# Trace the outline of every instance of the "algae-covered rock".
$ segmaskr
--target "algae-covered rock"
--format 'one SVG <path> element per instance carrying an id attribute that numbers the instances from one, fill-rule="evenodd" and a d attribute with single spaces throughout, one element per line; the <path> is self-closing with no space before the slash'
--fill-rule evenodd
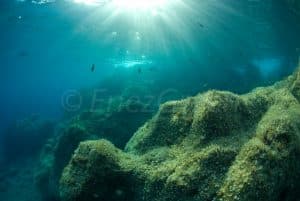
<path id="1" fill-rule="evenodd" d="M 114 98 L 111 106 L 103 111 L 99 109 L 95 111 L 84 111 L 73 118 L 63 127 L 61 132 L 59 132 L 58 137 L 52 140 L 52 143 L 46 144 L 40 158 L 40 170 L 36 175 L 35 182 L 41 195 L 45 201 L 51 201 L 58 200 L 58 185 L 63 169 L 68 163 L 72 155 L 80 143 L 87 140 L 103 139 L 107 139 L 113 142 L 118 148 L 123 148 L 130 137 L 138 127 L 142 125 L 151 115 L 152 110 L 148 108 L 148 106 L 136 101 L 131 100 Z"/>
<path id="2" fill-rule="evenodd" d="M 122 160 L 130 160 L 109 142 L 104 140 L 97 141 L 87 141 L 80 144 L 70 163 L 65 169 L 64 173 L 61 179 L 61 185 L 60 192 L 63 200 L 78 200 L 93 201 L 100 200 L 115 201 L 130 200 L 134 194 L 132 192 L 134 186 L 132 185 L 133 181 L 131 173 L 122 162 Z"/>
<path id="3" fill-rule="evenodd" d="M 298 73 L 295 74 L 294 77 L 291 87 L 291 90 L 293 94 L 297 99 L 299 102 L 300 100 L 300 71 L 299 69 Z"/>
<path id="4" fill-rule="evenodd" d="M 248 94 L 239 96 L 228 92 L 210 91 L 184 100 L 167 102 L 161 106 L 157 114 L 136 132 L 126 146 L 125 151 L 121 151 L 106 141 L 88 141 L 80 144 L 68 165 L 64 170 L 60 182 L 60 192 L 62 201 L 126 200 L 137 201 L 200 201 L 250 201 L 257 200 L 288 201 L 297 200 L 300 196 L 300 127 L 299 80 L 299 71 L 286 80 L 269 87 L 256 89 Z"/>
<path id="5" fill-rule="evenodd" d="M 83 126 L 76 124 L 72 124 L 74 125 L 71 125 L 67 128 L 65 130 L 59 138 L 54 150 L 54 165 L 55 171 L 60 171 L 66 166 L 72 155 L 74 151 L 78 146 L 80 142 L 85 140 L 89 138 L 90 137 L 86 130 Z"/>
<path id="6" fill-rule="evenodd" d="M 231 93 L 227 92 L 210 91 L 195 97 L 179 101 L 168 102 L 162 105 L 157 115 L 140 129 L 136 133 L 127 144 L 126 149 L 129 152 L 143 152 L 158 146 L 168 146 L 178 144 L 184 141 L 192 139 L 194 140 L 193 145 L 197 142 L 201 144 L 202 143 L 217 139 L 231 134 L 240 129 L 244 129 L 247 125 L 251 117 L 246 107 L 245 101 L 241 98 Z"/>
<path id="7" fill-rule="evenodd" d="M 243 146 L 234 163 L 230 168 L 223 185 L 221 189 L 218 193 L 220 200 L 295 200 L 299 195 L 298 189 L 300 184 L 299 179 L 300 174 L 299 169 L 300 165 L 299 156 L 300 143 L 299 139 L 300 135 L 299 131 L 300 125 L 300 107 L 293 102 L 291 107 L 286 108 L 275 105 L 270 109 L 257 126 L 257 131 L 255 136 Z"/>
<path id="8" fill-rule="evenodd" d="M 58 182 L 61 175 L 63 169 L 68 163 L 74 151 L 78 146 L 80 142 L 88 139 L 92 138 L 84 126 L 76 123 L 72 123 L 64 128 L 59 135 L 55 138 L 49 139 L 42 151 L 40 155 L 40 160 L 38 170 L 35 175 L 35 182 L 37 189 L 41 196 L 44 201 L 52 201 L 59 200 L 58 189 Z"/>

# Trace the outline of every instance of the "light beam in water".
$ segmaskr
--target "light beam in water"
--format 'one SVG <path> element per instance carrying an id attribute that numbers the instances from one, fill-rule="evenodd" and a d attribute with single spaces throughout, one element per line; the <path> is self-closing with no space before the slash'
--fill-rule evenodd
<path id="1" fill-rule="evenodd" d="M 107 1 L 103 0 L 73 0 L 75 3 L 82 4 L 90 6 L 96 6 L 101 5 Z"/>
<path id="2" fill-rule="evenodd" d="M 214 31 L 215 24 L 220 22 L 218 16 L 211 13 L 217 13 L 218 10 L 227 9 L 227 7 L 221 8 L 223 5 L 214 1 L 184 0 L 71 0 L 74 2 L 86 5 L 94 5 L 94 7 L 87 9 L 87 13 L 78 23 L 77 29 L 73 32 L 84 34 L 92 40 L 108 48 L 111 52 L 106 52 L 111 58 L 119 58 L 128 61 L 136 61 L 141 55 L 145 55 L 152 60 L 163 58 L 175 58 L 168 55 L 177 55 L 174 57 L 178 57 L 189 60 L 191 54 L 197 54 L 197 57 L 201 57 L 206 58 L 207 52 L 204 46 L 210 46 L 209 37 L 213 39 L 220 33 Z M 123 65 L 125 67 L 136 65 L 135 64 Z M 78 13 L 74 12 L 75 16 Z"/>
<path id="3" fill-rule="evenodd" d="M 106 5 L 110 4 L 114 6 L 115 8 L 127 10 L 127 11 L 132 10 L 140 11 L 152 9 L 160 8 L 166 5 L 167 0 L 73 0 L 75 3 L 93 6 Z"/>
<path id="4" fill-rule="evenodd" d="M 146 10 L 160 8 L 166 5 L 166 0 L 112 0 L 112 3 L 118 8 L 128 10 Z"/>

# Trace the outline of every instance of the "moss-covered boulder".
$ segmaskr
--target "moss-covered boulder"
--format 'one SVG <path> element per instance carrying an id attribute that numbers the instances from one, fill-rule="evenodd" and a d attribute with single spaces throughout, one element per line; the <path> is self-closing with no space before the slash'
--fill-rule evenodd
<path id="1" fill-rule="evenodd" d="M 63 200 L 83 200 L 87 201 L 102 200 L 119 201 L 124 200 L 132 200 L 134 186 L 133 183 L 134 181 L 132 173 L 123 160 L 131 160 L 118 149 L 113 146 L 110 142 L 103 140 L 97 141 L 87 141 L 80 144 L 68 166 L 66 168 L 61 180 L 61 186 L 60 190 Z"/>
<path id="2" fill-rule="evenodd" d="M 300 71 L 297 71 L 299 72 L 295 74 L 292 78 L 291 86 L 290 87 L 291 91 L 295 97 L 296 97 L 299 102 L 300 100 Z"/>
<path id="3" fill-rule="evenodd" d="M 40 160 L 35 177 L 35 183 L 38 190 L 41 196 L 43 201 L 52 201 L 59 200 L 58 189 L 58 182 L 60 178 L 63 169 L 68 163 L 74 151 L 78 146 L 80 142 L 92 138 L 92 135 L 90 135 L 84 126 L 78 123 L 73 122 L 61 130 L 59 135 L 52 138 L 48 140 L 43 149 L 40 155 Z"/>
<path id="4" fill-rule="evenodd" d="M 151 117 L 152 110 L 149 106 L 137 101 L 130 99 L 113 98 L 111 105 L 101 109 L 93 111 L 83 111 L 65 124 L 56 138 L 52 139 L 52 143 L 47 143 L 44 147 L 41 157 L 39 170 L 36 175 L 35 180 L 39 191 L 45 201 L 51 201 L 58 200 L 58 182 L 64 167 L 67 165 L 72 155 L 80 143 L 87 140 L 103 139 L 107 139 L 113 142 L 118 148 L 123 148 L 136 129 L 144 123 L 147 119 Z"/>
<path id="5" fill-rule="evenodd" d="M 273 106 L 270 109 L 258 125 L 256 135 L 244 145 L 237 156 L 235 161 L 228 172 L 222 187 L 218 192 L 220 200 L 281 200 L 296 200 L 299 196 L 300 174 L 299 169 L 300 165 L 299 156 L 300 134 L 299 130 L 300 126 L 300 107 L 292 101 L 291 106 L 287 108 L 281 107 L 279 105 Z"/>
<path id="6" fill-rule="evenodd" d="M 135 133 L 126 146 L 125 151 L 121 151 L 106 141 L 89 141 L 80 144 L 68 165 L 64 170 L 60 182 L 60 194 L 63 201 L 131 200 L 158 201 L 236 201 L 249 201 L 258 200 L 287 201 L 298 200 L 300 193 L 300 112 L 299 96 L 300 90 L 298 86 L 300 80 L 299 71 L 291 77 L 270 87 L 256 89 L 250 93 L 240 96 L 228 92 L 210 91 L 184 100 L 168 102 L 161 106 L 158 113 Z"/>

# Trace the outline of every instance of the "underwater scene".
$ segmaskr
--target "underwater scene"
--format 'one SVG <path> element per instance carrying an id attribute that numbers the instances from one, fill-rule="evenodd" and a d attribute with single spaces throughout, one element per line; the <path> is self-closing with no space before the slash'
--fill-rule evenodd
<path id="1" fill-rule="evenodd" d="M 296 0 L 0 0 L 0 7 L 0 123 L 0 201 L 300 201 L 300 1 Z"/>

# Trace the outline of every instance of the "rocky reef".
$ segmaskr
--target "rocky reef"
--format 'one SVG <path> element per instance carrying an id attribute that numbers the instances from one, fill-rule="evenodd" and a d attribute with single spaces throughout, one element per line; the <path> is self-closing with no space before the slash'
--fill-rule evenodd
<path id="1" fill-rule="evenodd" d="M 298 200 L 300 194 L 300 69 L 295 74 L 271 87 L 258 88 L 245 95 L 236 95 L 230 92 L 210 91 L 183 100 L 167 102 L 161 106 L 157 114 L 137 131 L 127 144 L 124 150 L 119 149 L 107 140 L 94 140 L 81 142 L 62 174 L 59 190 L 62 201 L 132 201 L 136 200 L 155 201 L 171 200 L 184 201 L 199 200 L 203 201 L 220 200 L 232 201 L 237 200 L 245 201 L 262 200 L 287 201 Z"/>
<path id="2" fill-rule="evenodd" d="M 35 178 L 35 183 L 44 201 L 52 201 L 59 200 L 58 189 L 58 185 L 60 177 L 64 168 L 68 163 L 80 142 L 89 140 L 106 139 L 112 141 L 116 147 L 123 149 L 134 132 L 145 122 L 152 116 L 152 112 L 156 110 L 154 105 L 149 105 L 140 100 L 130 99 L 133 90 L 126 88 L 123 92 L 121 96 L 114 95 L 103 97 L 101 105 L 94 106 L 93 110 L 89 109 L 91 106 L 86 105 L 83 110 L 62 125 L 57 134 L 54 138 L 49 139 L 44 147 L 40 157 L 40 163 Z M 144 97 L 140 93 L 138 97 Z M 135 87 L 134 91 L 137 91 Z"/>

